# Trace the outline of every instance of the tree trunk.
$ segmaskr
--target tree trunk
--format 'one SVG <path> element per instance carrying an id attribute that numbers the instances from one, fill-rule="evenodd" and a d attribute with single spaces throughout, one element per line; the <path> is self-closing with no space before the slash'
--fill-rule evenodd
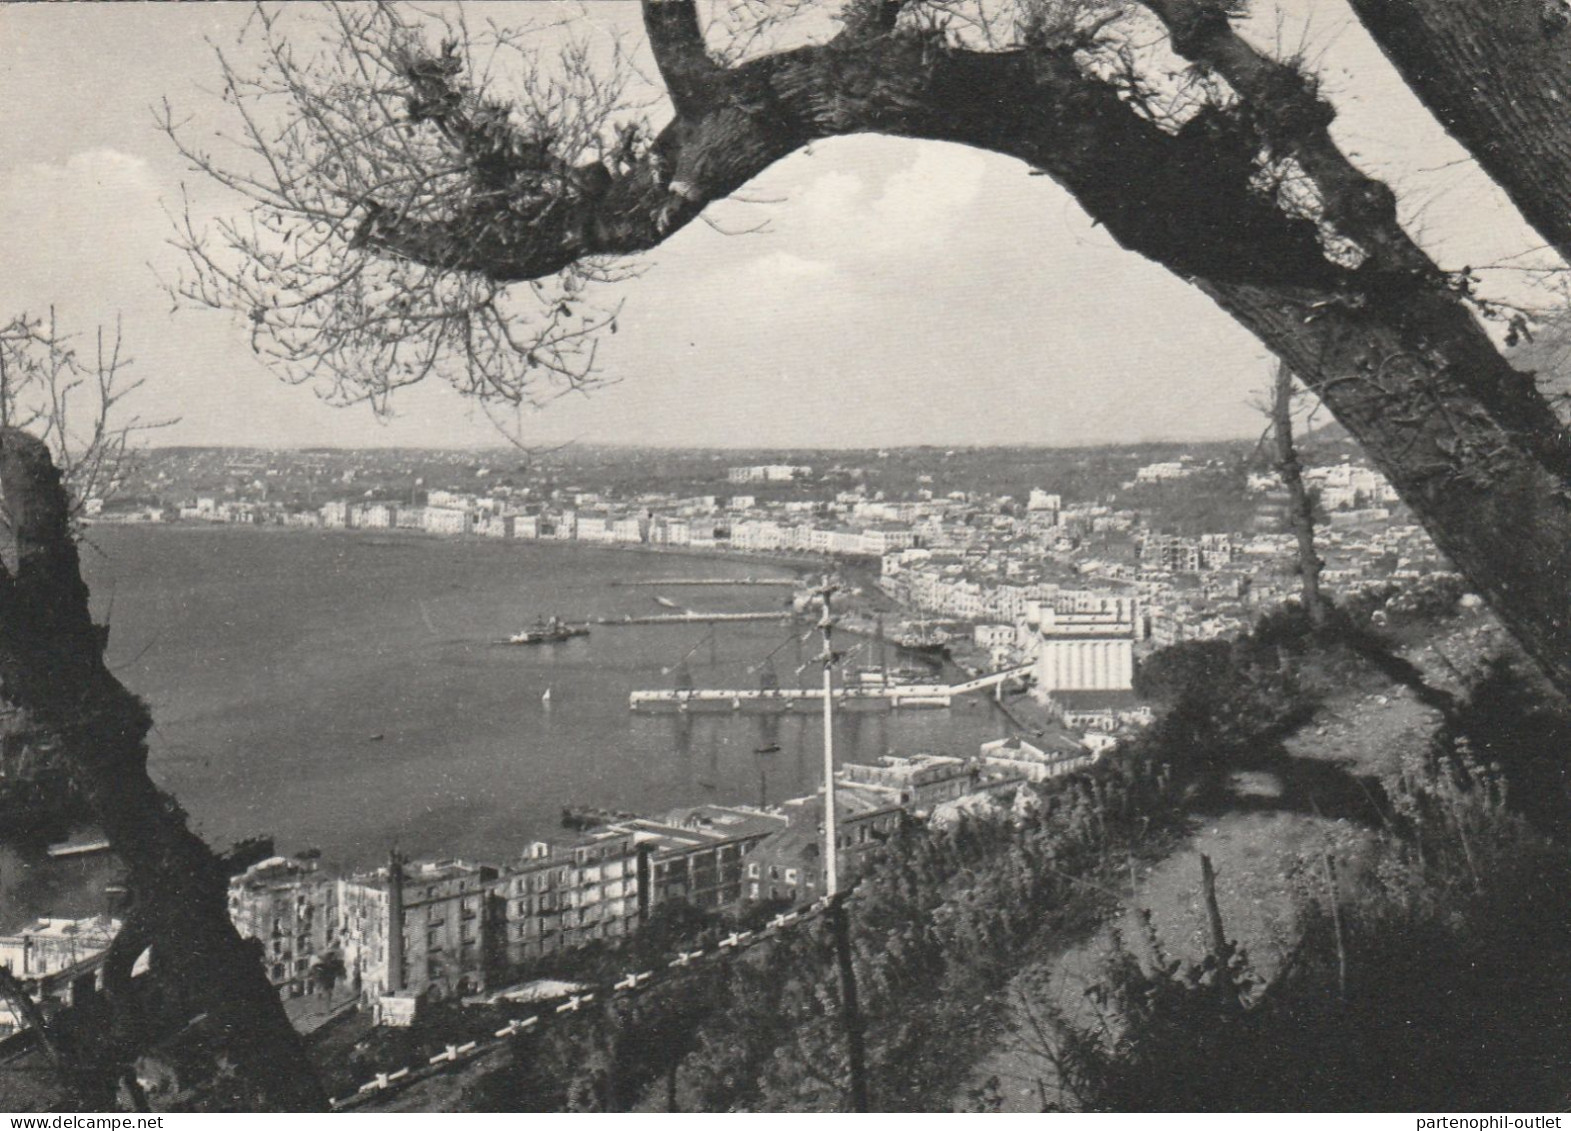
<path id="1" fill-rule="evenodd" d="M 1571 13 L 1562 0 L 1350 0 L 1360 20 L 1418 97 L 1512 200 L 1522 216 L 1571 264 Z"/>
<path id="2" fill-rule="evenodd" d="M 15 570 L 0 569 L 0 685 L 8 702 L 27 711 L 42 731 L 54 735 L 96 820 L 125 869 L 131 902 L 127 922 L 105 959 L 106 992 L 117 1016 L 99 1062 L 99 1093 L 112 1103 L 123 1066 L 145 1050 L 141 1043 L 202 1016 L 211 1054 L 233 1067 L 231 1090 L 215 1102 L 272 1111 L 321 1109 L 327 1104 L 277 994 L 265 978 L 259 943 L 240 939 L 227 914 L 227 877 L 213 853 L 187 827 L 179 806 L 154 786 L 146 771 L 146 737 L 151 721 L 145 706 L 112 675 L 102 660 L 107 633 L 92 622 L 60 476 L 43 442 L 15 429 L 0 430 L 0 487 L 15 543 Z M 159 988 L 157 1017 L 129 1017 L 125 975 L 145 945 L 151 947 L 151 977 Z"/>
<path id="3" fill-rule="evenodd" d="M 1319 584 L 1322 562 L 1317 555 L 1314 534 L 1313 502 L 1304 484 L 1301 464 L 1294 441 L 1292 423 L 1293 373 L 1279 361 L 1273 379 L 1271 410 L 1273 442 L 1275 450 L 1275 468 L 1287 491 L 1289 527 L 1295 536 L 1297 544 L 1296 564 L 1300 579 L 1303 604 L 1311 624 L 1319 629 L 1326 623 L 1326 610 Z"/>

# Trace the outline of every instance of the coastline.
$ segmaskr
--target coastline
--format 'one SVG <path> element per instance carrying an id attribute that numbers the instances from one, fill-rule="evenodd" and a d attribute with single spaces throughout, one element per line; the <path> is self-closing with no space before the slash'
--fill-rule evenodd
<path id="1" fill-rule="evenodd" d="M 479 545 L 511 545 L 658 555 L 697 559 L 760 562 L 802 576 L 812 574 L 816 565 L 843 572 L 864 567 L 851 566 L 843 559 L 826 558 L 820 555 L 774 551 L 755 551 L 733 548 L 706 550 L 646 543 L 584 542 L 574 539 L 538 538 L 523 539 L 495 538 L 472 534 L 453 535 L 409 528 L 377 528 L 290 526 L 281 524 L 217 523 L 183 521 L 132 523 L 100 521 L 84 522 L 85 530 L 127 528 L 189 533 L 239 530 L 279 535 L 345 537 L 368 541 L 374 539 L 421 541 Z"/>

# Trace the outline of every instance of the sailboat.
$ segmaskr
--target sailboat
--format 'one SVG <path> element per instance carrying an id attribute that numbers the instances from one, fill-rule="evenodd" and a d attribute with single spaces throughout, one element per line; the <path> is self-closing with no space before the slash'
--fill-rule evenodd
<path id="1" fill-rule="evenodd" d="M 541 701 L 543 705 L 549 707 L 552 701 L 552 689 L 549 685 L 542 694 Z"/>

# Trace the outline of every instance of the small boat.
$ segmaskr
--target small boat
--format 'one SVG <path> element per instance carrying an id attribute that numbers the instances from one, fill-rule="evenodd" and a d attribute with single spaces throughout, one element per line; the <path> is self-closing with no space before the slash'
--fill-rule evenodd
<path id="1" fill-rule="evenodd" d="M 664 607 L 680 611 L 682 607 L 672 600 L 658 595 L 652 598 L 656 603 Z"/>
<path id="2" fill-rule="evenodd" d="M 779 752 L 781 749 L 780 745 L 773 743 L 755 748 L 754 753 L 759 755 L 775 753 Z"/>
<path id="3" fill-rule="evenodd" d="M 505 643 L 513 645 L 530 645 L 560 643 L 576 637 L 587 636 L 590 632 L 588 625 L 578 625 L 568 624 L 555 616 L 547 620 L 543 619 L 538 621 L 531 627 L 509 637 Z"/>
<path id="4" fill-rule="evenodd" d="M 377 742 L 385 740 L 385 734 L 378 732 L 379 733 L 374 733 L 368 736 L 367 741 L 372 742 Z"/>
<path id="5" fill-rule="evenodd" d="M 901 666 L 886 669 L 878 667 L 852 669 L 850 683 L 866 688 L 878 688 L 896 685 L 931 683 L 934 675 L 933 671 Z"/>
<path id="6" fill-rule="evenodd" d="M 632 820 L 638 816 L 634 813 L 591 806 L 563 806 L 561 813 L 561 824 L 564 828 L 582 831 L 598 827 L 618 821 Z"/>

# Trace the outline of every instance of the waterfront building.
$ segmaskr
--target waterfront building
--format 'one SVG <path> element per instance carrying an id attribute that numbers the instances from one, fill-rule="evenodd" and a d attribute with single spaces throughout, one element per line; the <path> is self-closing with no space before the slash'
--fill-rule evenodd
<path id="1" fill-rule="evenodd" d="M 516 516 L 502 512 L 499 506 L 493 505 L 480 510 L 476 516 L 473 532 L 478 536 L 497 539 L 506 539 L 515 537 L 514 530 Z"/>
<path id="2" fill-rule="evenodd" d="M 788 826 L 764 838 L 748 856 L 745 865 L 746 899 L 757 901 L 813 902 L 825 891 L 824 866 L 820 845 L 823 835 L 823 801 L 821 792 L 787 801 L 780 807 Z M 908 818 L 896 787 L 849 783 L 836 786 L 837 844 L 842 885 L 865 866 L 868 854 L 900 829 Z"/>
<path id="3" fill-rule="evenodd" d="M 329 528 L 345 528 L 351 526 L 351 509 L 349 503 L 343 500 L 330 500 L 322 505 L 320 509 L 322 525 Z"/>
<path id="4" fill-rule="evenodd" d="M 613 541 L 612 525 L 613 519 L 604 512 L 580 512 L 577 517 L 575 538 L 579 541 L 593 543 L 607 543 Z"/>
<path id="5" fill-rule="evenodd" d="M 788 827 L 787 817 L 757 810 L 704 805 L 674 810 L 660 818 L 643 818 L 619 823 L 615 828 L 633 833 L 640 855 L 640 895 L 645 914 L 662 904 L 678 900 L 705 910 L 722 910 L 735 907 L 744 899 L 743 859 L 767 837 Z"/>
<path id="6" fill-rule="evenodd" d="M 902 523 L 888 522 L 862 530 L 859 552 L 863 554 L 881 556 L 913 547 L 915 543 L 915 532 L 910 526 Z"/>
<path id="7" fill-rule="evenodd" d="M 382 998 L 405 996 L 435 1000 L 483 991 L 499 964 L 497 921 L 501 915 L 493 892 L 498 876 L 497 868 L 455 860 L 408 864 L 395 856 L 387 867 L 338 880 L 336 894 L 339 929 L 346 972 L 355 988 L 380 1011 Z"/>
<path id="8" fill-rule="evenodd" d="M 923 817 L 938 805 L 976 791 L 980 782 L 980 767 L 961 758 L 925 753 L 908 756 L 883 755 L 876 763 L 846 763 L 837 772 L 837 780 L 849 785 L 878 787 L 892 790 L 896 803 L 918 817 Z"/>
<path id="9" fill-rule="evenodd" d="M 507 961 L 514 965 L 600 940 L 618 940 L 630 934 L 640 922 L 639 852 L 634 832 L 606 828 L 565 843 L 536 842 L 502 878 L 497 890 L 502 900 L 502 930 Z"/>
<path id="10" fill-rule="evenodd" d="M 613 519 L 610 526 L 610 540 L 618 543 L 631 544 L 639 544 L 648 540 L 649 520 L 646 515 L 641 514 L 636 516 L 626 516 Z"/>
<path id="11" fill-rule="evenodd" d="M 313 863 L 274 857 L 258 862 L 230 880 L 228 896 L 229 916 L 240 936 L 258 940 L 265 950 L 264 967 L 270 982 L 285 996 L 299 996 L 312 990 L 313 968 L 337 944 L 337 882 L 318 873 Z"/>
<path id="12" fill-rule="evenodd" d="M 785 544 L 786 538 L 785 534 L 779 522 L 753 519 L 739 522 L 734 525 L 732 531 L 732 541 L 734 548 L 763 551 L 779 549 Z"/>
<path id="13" fill-rule="evenodd" d="M 1042 605 L 1036 631 L 1037 660 L 1035 690 L 1039 696 L 1055 690 L 1111 690 L 1132 688 L 1137 620 L 1135 601 L 1115 598 L 1096 610 L 1062 612 L 1054 605 Z"/>
<path id="14" fill-rule="evenodd" d="M 652 537 L 652 540 L 675 546 L 685 546 L 691 543 L 691 524 L 687 519 L 669 518 L 659 524 L 660 537 Z"/>
<path id="15" fill-rule="evenodd" d="M 519 514 L 512 516 L 512 536 L 516 539 L 539 539 L 542 535 L 542 525 L 540 516 L 536 515 Z"/>
<path id="16" fill-rule="evenodd" d="M 1049 693 L 1045 704 L 1049 712 L 1060 718 L 1066 726 L 1083 731 L 1093 730 L 1108 732 L 1123 728 L 1149 725 L 1155 719 L 1151 708 L 1139 701 L 1130 689 L 1116 690 L 1056 690 Z"/>
<path id="17" fill-rule="evenodd" d="M 449 535 L 461 535 L 473 533 L 476 512 L 466 507 L 454 507 L 435 505 L 428 505 L 423 512 L 423 524 L 426 531 L 431 533 Z"/>
<path id="18" fill-rule="evenodd" d="M 56 973 L 96 957 L 107 949 L 121 926 L 120 921 L 104 916 L 80 919 L 41 917 L 16 934 L 0 936 L 0 966 L 19 979 L 33 979 Z"/>
<path id="19" fill-rule="evenodd" d="M 1030 782 L 1039 782 L 1088 768 L 1096 762 L 1098 755 L 1084 745 L 1060 733 L 1051 732 L 1039 737 L 1040 745 L 1025 741 L 1017 736 L 983 743 L 980 747 L 980 757 L 987 765 L 1021 774 Z"/>
<path id="20" fill-rule="evenodd" d="M 0 966 L 17 978 L 31 983 L 32 996 L 46 1017 L 95 995 L 100 988 L 99 960 L 121 927 L 120 921 L 104 916 L 79 919 L 40 918 L 16 934 L 0 936 Z M 0 1039 L 26 1026 L 27 1022 L 4 997 L 0 997 Z"/>
<path id="21" fill-rule="evenodd" d="M 397 506 L 385 502 L 364 503 L 357 509 L 354 526 L 373 529 L 389 529 L 397 526 Z"/>

